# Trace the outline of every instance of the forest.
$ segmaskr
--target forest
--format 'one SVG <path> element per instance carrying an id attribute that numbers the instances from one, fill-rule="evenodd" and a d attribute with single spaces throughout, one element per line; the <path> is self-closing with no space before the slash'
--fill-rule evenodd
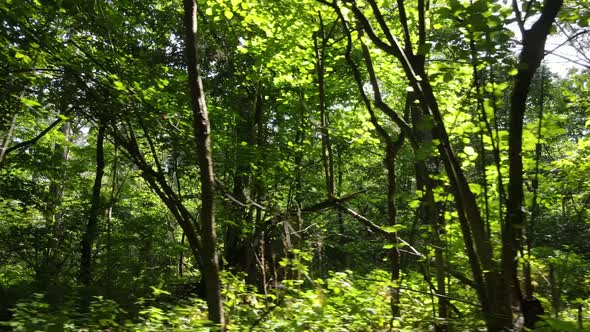
<path id="1" fill-rule="evenodd" d="M 590 331 L 590 0 L 182 0 L 4 0 L 0 2 L 0 272 L 0 331 L 491 331 Z"/>

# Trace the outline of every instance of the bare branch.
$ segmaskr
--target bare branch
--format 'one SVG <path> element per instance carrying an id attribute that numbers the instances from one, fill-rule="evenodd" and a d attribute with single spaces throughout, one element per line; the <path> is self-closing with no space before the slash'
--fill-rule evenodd
<path id="1" fill-rule="evenodd" d="M 524 26 L 524 22 L 522 16 L 522 14 L 518 6 L 517 0 L 513 0 L 512 3 L 513 11 L 516 17 L 516 21 L 522 36 L 524 36 L 526 31 Z"/>
<path id="2" fill-rule="evenodd" d="M 215 178 L 215 187 L 216 191 L 222 194 L 222 195 L 241 207 L 247 207 L 254 206 L 259 209 L 264 211 L 268 211 L 269 209 L 251 199 L 249 196 L 244 194 L 245 199 L 246 198 L 247 202 L 243 202 L 238 199 L 228 190 L 225 187 L 221 181 Z"/>
<path id="3" fill-rule="evenodd" d="M 342 204 L 347 202 L 353 199 L 357 196 L 361 194 L 366 192 L 366 190 L 362 190 L 357 192 L 356 192 L 340 198 L 335 198 L 329 199 L 324 201 L 307 207 L 301 208 L 301 213 L 308 213 L 319 212 L 324 211 L 331 208 L 338 208 Z M 292 211 L 291 214 L 296 214 L 296 211 Z"/>
<path id="4" fill-rule="evenodd" d="M 404 1 L 405 0 L 397 0 L 400 22 L 401 23 L 404 36 L 404 48 L 406 53 L 408 54 L 412 54 L 412 47 L 411 36 L 409 31 L 407 15 L 405 10 Z M 371 1 L 372 4 L 375 1 Z"/>
<path id="5" fill-rule="evenodd" d="M 380 226 L 374 223 L 374 222 L 355 211 L 349 208 L 342 205 L 337 205 L 337 208 L 342 211 L 347 213 L 355 219 L 359 221 L 372 231 L 381 235 L 387 238 L 391 238 L 394 233 L 387 231 Z M 420 257 L 425 257 L 425 255 L 421 253 L 406 241 L 398 237 L 398 240 L 403 244 L 409 248 L 410 248 L 413 254 Z"/>

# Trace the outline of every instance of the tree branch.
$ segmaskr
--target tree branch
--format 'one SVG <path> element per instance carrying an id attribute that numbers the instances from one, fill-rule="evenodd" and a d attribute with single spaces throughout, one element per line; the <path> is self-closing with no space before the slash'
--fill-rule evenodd
<path id="1" fill-rule="evenodd" d="M 24 141 L 13 146 L 7 149 L 4 153 L 4 157 L 5 157 L 11 152 L 19 149 L 28 147 L 34 144 L 38 141 L 48 133 L 54 128 L 62 122 L 63 122 L 63 118 L 58 118 L 46 128 L 36 136 L 30 140 Z"/>
<path id="2" fill-rule="evenodd" d="M 517 0 L 513 0 L 512 3 L 513 11 L 516 17 L 516 20 L 517 24 L 522 36 L 524 36 L 526 31 L 524 26 L 524 22 L 522 16 L 522 14 L 518 6 L 518 4 Z"/>

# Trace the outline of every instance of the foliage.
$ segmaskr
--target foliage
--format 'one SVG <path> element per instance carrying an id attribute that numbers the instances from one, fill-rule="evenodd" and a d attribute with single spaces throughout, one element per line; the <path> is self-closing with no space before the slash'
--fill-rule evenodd
<path id="1" fill-rule="evenodd" d="M 546 4 L 540 1 L 516 2 L 446 0 L 441 2 L 373 0 L 343 1 L 311 1 L 220 0 L 198 2 L 198 55 L 211 128 L 213 167 L 216 175 L 217 239 L 223 270 L 221 283 L 228 331 L 355 331 L 476 330 L 487 326 L 477 276 L 502 275 L 502 252 L 509 244 L 506 234 L 510 185 L 511 100 L 519 72 L 527 70 L 518 55 L 524 37 L 518 26 L 530 28 Z M 216 329 L 207 321 L 201 252 L 188 230 L 198 224 L 203 203 L 188 87 L 182 5 L 169 0 L 75 2 L 71 1 L 11 0 L 0 3 L 0 102 L 0 322 L 15 331 L 60 330 L 180 331 Z M 577 319 L 588 317 L 590 265 L 590 92 L 588 67 L 565 72 L 546 60 L 527 87 L 522 139 L 522 223 L 514 259 L 521 290 L 529 291 L 528 278 L 535 283 L 533 295 L 542 301 L 546 315 L 544 330 L 583 330 Z M 552 32 L 585 55 L 589 12 L 586 0 L 564 4 Z M 471 218 L 479 220 L 484 240 L 473 241 L 458 196 L 473 197 Z M 81 242 L 92 237 L 90 281 L 81 281 Z M 492 269 L 477 269 L 470 254 L 481 255 L 480 245 L 489 244 Z M 441 119 L 429 110 L 419 87 L 430 87 Z M 99 172 L 99 131 L 104 128 L 103 173 Z M 408 70 L 393 50 L 397 42 L 415 71 Z M 402 138 L 391 164 L 392 141 Z M 464 179 L 466 186 L 457 190 L 456 180 Z M 448 147 L 442 142 L 441 130 L 448 136 Z M 445 152 L 457 160 L 451 168 Z M 89 226 L 96 212 L 96 230 Z"/>
<path id="2" fill-rule="evenodd" d="M 228 273 L 224 277 L 225 299 L 229 331 L 241 331 L 251 329 L 255 331 L 340 331 L 360 331 L 388 329 L 391 319 L 389 313 L 389 275 L 381 270 L 361 277 L 355 276 L 351 270 L 332 274 L 328 278 L 315 280 L 306 286 L 301 280 L 284 280 L 279 289 L 265 296 L 257 293 L 244 283 L 244 279 Z M 204 331 L 210 329 L 204 301 L 193 298 L 174 304 L 162 302 L 160 295 L 139 301 L 139 316 L 130 321 L 124 311 L 113 301 L 98 296 L 91 302 L 88 313 L 77 313 L 74 308 L 63 306 L 56 308 L 49 305 L 42 294 L 35 294 L 33 298 L 16 306 L 13 317 L 7 324 L 16 331 L 51 331 L 55 330 L 76 331 L 80 329 L 124 331 L 182 331 L 193 330 Z M 407 319 L 395 319 L 392 323 L 396 331 L 412 331 L 418 329 L 429 329 L 429 296 L 409 293 L 404 298 L 408 308 Z M 159 294 L 168 292 L 157 290 Z"/>

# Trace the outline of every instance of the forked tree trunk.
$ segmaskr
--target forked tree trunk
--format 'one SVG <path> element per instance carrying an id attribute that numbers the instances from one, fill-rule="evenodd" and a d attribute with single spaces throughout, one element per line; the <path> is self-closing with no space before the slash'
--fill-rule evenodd
<path id="1" fill-rule="evenodd" d="M 361 73 L 352 56 L 352 40 L 350 32 L 345 23 L 343 24 L 343 28 L 346 32 L 348 42 L 345 57 L 353 72 L 353 76 L 359 90 L 362 99 L 370 115 L 370 120 L 377 132 L 381 141 L 385 144 L 386 155 L 384 159 L 384 164 L 386 169 L 387 189 L 387 217 L 388 225 L 394 227 L 397 225 L 397 213 L 395 197 L 397 189 L 396 164 L 397 156 L 403 145 L 405 140 L 405 132 L 401 131 L 395 140 L 392 137 L 379 122 L 377 117 L 373 109 L 373 105 L 364 91 Z M 397 231 L 386 234 L 393 245 L 390 253 L 391 263 L 391 280 L 393 284 L 390 303 L 392 318 L 391 322 L 401 315 L 400 306 L 400 284 L 401 261 L 398 236 Z M 366 45 L 361 44 L 363 57 L 369 74 L 369 78 L 373 91 L 376 106 L 386 113 L 391 114 L 391 110 L 382 103 L 382 97 L 375 74 L 369 49 Z M 345 22 L 340 12 L 335 8 L 342 21 Z M 406 110 L 408 109 L 407 100 L 406 101 Z"/>

